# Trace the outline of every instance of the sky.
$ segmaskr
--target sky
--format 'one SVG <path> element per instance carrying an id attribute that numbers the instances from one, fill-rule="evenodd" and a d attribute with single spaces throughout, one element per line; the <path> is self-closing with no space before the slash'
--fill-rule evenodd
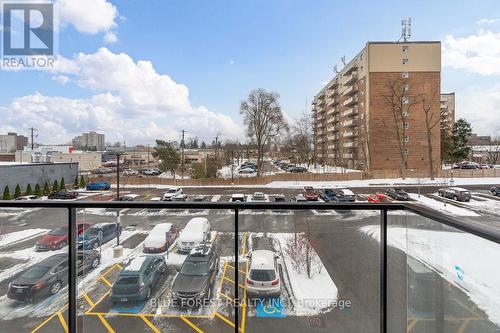
<path id="1" fill-rule="evenodd" d="M 179 140 L 183 128 L 189 136 L 210 142 L 219 133 L 222 139 L 245 140 L 245 131 L 239 111 L 240 102 L 254 89 L 261 88 L 279 93 L 282 107 L 288 118 L 297 118 L 310 107 L 311 99 L 333 75 L 333 65 L 340 65 L 341 56 L 351 59 L 369 41 L 397 41 L 400 35 L 400 20 L 409 16 L 412 20 L 412 40 L 442 40 L 441 92 L 456 91 L 456 118 L 464 117 L 471 122 L 475 132 L 484 135 L 500 135 L 500 7 L 496 1 L 461 2 L 459 7 L 455 1 L 397 1 L 253 0 L 54 0 L 59 15 L 58 44 L 58 60 L 54 69 L 42 71 L 0 71 L 0 133 L 12 131 L 27 135 L 30 127 L 38 128 L 38 142 L 54 144 L 70 142 L 73 137 L 85 131 L 94 130 L 105 133 L 107 142 L 124 141 L 128 144 L 153 143 L 155 139 Z"/>

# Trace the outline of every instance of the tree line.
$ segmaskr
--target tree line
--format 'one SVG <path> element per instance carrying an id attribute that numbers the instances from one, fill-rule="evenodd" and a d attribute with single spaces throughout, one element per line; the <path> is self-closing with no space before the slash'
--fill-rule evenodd
<path id="1" fill-rule="evenodd" d="M 32 184 L 28 184 L 25 191 L 22 190 L 19 184 L 17 184 L 14 190 L 14 193 L 12 193 L 8 185 L 5 186 L 3 193 L 2 200 L 9 200 L 16 199 L 22 196 L 34 195 L 38 197 L 47 196 L 53 193 L 63 190 L 67 188 L 64 177 L 62 177 L 60 181 L 56 180 L 55 179 L 51 186 L 47 180 L 43 185 L 43 187 L 37 183 L 33 189 Z M 84 176 L 83 178 L 83 174 L 79 179 L 76 175 L 73 185 L 73 189 L 83 188 L 87 185 Z"/>

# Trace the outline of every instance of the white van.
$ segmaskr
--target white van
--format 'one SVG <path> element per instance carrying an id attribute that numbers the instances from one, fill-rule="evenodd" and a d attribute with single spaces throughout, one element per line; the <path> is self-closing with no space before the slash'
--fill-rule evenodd
<path id="1" fill-rule="evenodd" d="M 195 217 L 197 218 L 192 218 L 181 232 L 177 242 L 178 250 L 180 252 L 189 252 L 198 244 L 206 241 L 210 241 L 211 237 L 211 228 L 210 223 L 207 218 L 199 217 Z"/>

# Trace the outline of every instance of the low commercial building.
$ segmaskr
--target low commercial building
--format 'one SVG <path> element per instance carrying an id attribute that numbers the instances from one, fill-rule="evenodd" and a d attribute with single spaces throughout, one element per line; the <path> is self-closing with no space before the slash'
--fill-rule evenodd
<path id="1" fill-rule="evenodd" d="M 15 161 L 19 163 L 78 163 L 80 171 L 84 172 L 98 169 L 102 165 L 101 154 L 97 152 L 92 152 L 74 151 L 71 146 L 69 149 L 62 148 L 58 150 L 52 150 L 53 147 L 45 147 L 37 149 L 34 151 L 29 150 L 21 151 L 17 151 L 15 154 Z"/>
<path id="2" fill-rule="evenodd" d="M 47 181 L 51 186 L 56 179 L 59 183 L 63 177 L 66 184 L 72 184 L 79 173 L 78 163 L 28 163 L 24 164 L 8 162 L 0 162 L 0 189 L 3 190 L 7 185 L 12 193 L 17 185 L 19 185 L 23 193 L 25 191 L 29 183 L 34 189 L 37 184 L 42 188 Z"/>
<path id="3" fill-rule="evenodd" d="M 17 135 L 19 134 L 11 132 L 6 135 L 0 135 L 0 153 L 13 153 L 17 150 L 21 150 L 28 145 L 28 138 L 22 135 Z"/>

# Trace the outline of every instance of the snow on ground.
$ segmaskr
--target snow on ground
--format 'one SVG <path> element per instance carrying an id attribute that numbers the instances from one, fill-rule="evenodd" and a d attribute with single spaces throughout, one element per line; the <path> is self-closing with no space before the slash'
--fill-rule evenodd
<path id="1" fill-rule="evenodd" d="M 175 174 L 175 175 L 170 172 L 164 172 L 159 175 L 158 174 L 158 178 L 169 179 L 190 179 L 190 176 L 184 175 L 183 178 L 178 174 Z"/>
<path id="2" fill-rule="evenodd" d="M 457 216 L 480 216 L 480 215 L 470 210 L 453 205 L 453 204 L 441 202 L 437 200 L 427 197 L 423 195 L 419 195 L 414 193 L 409 193 L 411 199 L 415 200 L 418 204 L 426 206 L 442 212 Z"/>
<path id="3" fill-rule="evenodd" d="M 298 166 L 304 167 L 307 168 L 308 172 L 315 173 L 356 173 L 361 172 L 363 171 L 353 169 L 349 169 L 336 166 L 331 166 L 327 165 L 323 166 L 317 164 L 315 168 L 314 164 L 310 164 L 309 166 L 306 164 L 299 164 Z"/>
<path id="4" fill-rule="evenodd" d="M 338 293 L 337 288 L 316 252 L 312 248 L 312 278 L 306 277 L 305 269 L 299 272 L 295 269 L 291 257 L 281 250 L 283 261 L 286 267 L 284 270 L 287 275 L 292 289 L 291 296 L 293 300 L 294 307 L 292 315 L 303 316 L 315 315 L 330 310 L 336 305 Z M 269 236 L 275 238 L 279 243 L 282 250 L 285 246 L 287 240 L 294 237 L 293 234 L 286 234 L 280 233 L 278 234 L 270 234 Z"/>
<path id="5" fill-rule="evenodd" d="M 45 229 L 38 228 L 34 229 L 28 229 L 0 235 L 0 248 L 14 243 L 27 240 L 36 237 L 49 231 L 49 229 Z"/>
<path id="6" fill-rule="evenodd" d="M 388 229 L 388 244 L 405 252 L 410 256 L 420 261 L 435 271 L 451 283 L 462 289 L 489 317 L 496 325 L 500 325 L 500 286 L 497 281 L 500 274 L 500 268 L 498 261 L 500 250 L 500 245 L 463 232 L 438 231 L 395 227 Z M 361 227 L 360 231 L 380 241 L 380 229 L 377 225 Z"/>

